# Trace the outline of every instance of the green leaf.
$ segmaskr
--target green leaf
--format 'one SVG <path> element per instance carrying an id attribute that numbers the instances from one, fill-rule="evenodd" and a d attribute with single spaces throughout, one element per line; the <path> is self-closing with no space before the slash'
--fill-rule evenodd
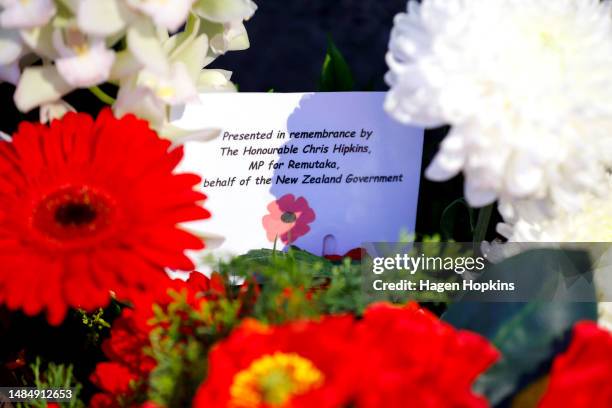
<path id="1" fill-rule="evenodd" d="M 542 374 L 542 369 L 547 370 L 553 358 L 560 350 L 575 323 L 582 320 L 596 320 L 596 302 L 551 302 L 543 301 L 484 303 L 465 299 L 450 306 L 441 318 L 457 328 L 476 332 L 489 339 L 502 354 L 500 361 L 480 377 L 475 386 L 475 391 L 485 395 L 492 405 L 500 404 L 520 390 L 528 380 Z M 551 287 L 557 287 L 561 275 L 570 278 L 576 274 L 577 264 L 583 267 L 585 258 L 590 265 L 586 253 L 575 251 L 568 255 L 568 251 L 548 250 L 539 249 L 527 252 L 508 259 L 491 268 L 498 278 L 506 276 L 505 281 L 510 281 L 509 276 L 514 276 L 517 287 L 536 287 L 531 293 L 551 293 Z M 583 296 L 588 289 L 595 300 L 593 285 L 575 285 L 567 289 L 570 294 L 576 286 L 576 292 Z M 549 267 L 551 274 L 544 273 Z"/>
<path id="2" fill-rule="evenodd" d="M 342 54 L 330 38 L 328 44 L 328 48 L 323 65 L 319 86 L 319 91 L 326 92 L 353 91 L 355 87 L 353 76 L 350 68 Z"/>
<path id="3" fill-rule="evenodd" d="M 468 212 L 470 227 L 470 231 L 473 231 L 475 226 L 474 223 L 474 209 L 470 207 L 464 198 L 458 198 L 447 206 L 442 213 L 440 221 L 440 226 L 443 236 L 447 239 L 453 238 L 457 219 L 458 219 L 457 214 L 460 209 L 464 208 Z"/>
<path id="4" fill-rule="evenodd" d="M 24 383 L 24 386 L 33 387 L 40 389 L 48 389 L 52 388 L 67 389 L 72 389 L 73 395 L 72 399 L 68 402 L 64 402 L 60 404 L 62 407 L 71 408 L 86 408 L 80 397 L 83 386 L 74 376 L 74 367 L 71 365 L 48 363 L 44 369 L 41 358 L 37 356 L 34 362 L 30 365 L 34 378 L 33 383 Z M 48 405 L 46 400 L 39 399 L 16 404 L 16 408 L 46 408 Z"/>
<path id="5" fill-rule="evenodd" d="M 301 268 L 315 268 L 322 272 L 329 272 L 333 266 L 331 262 L 326 259 L 292 246 L 286 253 L 278 250 L 265 249 L 251 250 L 247 254 L 237 257 L 236 261 L 248 264 L 268 267 L 276 265 L 278 261 L 285 261 L 289 263 L 294 264 Z"/>

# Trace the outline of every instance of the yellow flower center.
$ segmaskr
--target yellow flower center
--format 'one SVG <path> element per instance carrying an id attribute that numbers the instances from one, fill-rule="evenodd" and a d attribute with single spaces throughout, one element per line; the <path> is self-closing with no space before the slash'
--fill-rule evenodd
<path id="1" fill-rule="evenodd" d="M 176 95 L 176 91 L 173 87 L 169 86 L 160 86 L 156 91 L 156 95 L 160 98 L 162 99 L 167 98 L 171 98 L 175 96 Z"/>
<path id="2" fill-rule="evenodd" d="M 311 361 L 293 353 L 275 352 L 277 353 L 265 355 L 252 362 L 249 367 L 237 373 L 230 389 L 230 408 L 254 408 L 266 405 L 276 407 L 284 407 L 294 397 L 304 394 L 321 386 L 324 381 L 324 375 Z"/>

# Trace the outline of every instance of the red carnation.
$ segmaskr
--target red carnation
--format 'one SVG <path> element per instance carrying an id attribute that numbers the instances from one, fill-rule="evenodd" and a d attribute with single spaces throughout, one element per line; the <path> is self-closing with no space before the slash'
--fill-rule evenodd
<path id="1" fill-rule="evenodd" d="M 573 340 L 567 351 L 558 357 L 554 362 L 548 387 L 546 392 L 539 405 L 540 408 L 564 407 L 583 408 L 597 408 L 612 407 L 612 385 L 610 381 L 610 375 L 612 371 L 612 334 L 591 322 L 583 322 L 577 324 L 574 329 Z"/>
<path id="2" fill-rule="evenodd" d="M 49 323 L 60 324 L 69 306 L 90 310 L 107 305 L 111 289 L 122 297 L 128 297 L 135 291 L 149 289 L 164 272 L 164 268 L 192 270 L 193 264 L 184 254 L 184 250 L 204 248 L 201 240 L 177 227 L 179 223 L 207 218 L 210 214 L 197 204 L 206 198 L 192 188 L 201 181 L 197 175 L 173 173 L 183 154 L 181 148 L 171 149 L 170 142 L 160 139 L 148 126 L 146 122 L 129 115 L 121 119 L 114 118 L 110 110 L 104 110 L 95 121 L 88 115 L 71 113 L 47 126 L 22 122 L 11 143 L 0 142 L 0 295 L 0 302 L 31 315 L 47 310 Z"/>
<path id="3" fill-rule="evenodd" d="M 475 334 L 456 330 L 414 304 L 403 307 L 378 304 L 369 308 L 361 321 L 355 322 L 350 316 L 326 317 L 320 322 L 297 322 L 275 327 L 267 327 L 250 322 L 233 332 L 229 339 L 216 346 L 210 354 L 208 377 L 199 390 L 194 403 L 194 408 L 217 407 L 253 408 L 290 407 L 349 407 L 366 408 L 415 406 L 424 407 L 487 407 L 485 398 L 472 394 L 471 387 L 476 377 L 497 359 L 498 353 L 485 339 Z"/>
<path id="4" fill-rule="evenodd" d="M 475 333 L 460 331 L 441 321 L 434 315 L 412 303 L 402 307 L 382 303 L 370 306 L 359 323 L 354 340 L 362 349 L 362 385 L 358 387 L 357 408 L 395 407 L 404 408 L 409 400 L 411 406 L 439 408 L 462 407 L 484 407 L 489 406 L 485 398 L 472 393 L 472 382 L 498 359 L 499 354 L 488 341 Z"/>
<path id="5" fill-rule="evenodd" d="M 248 408 L 288 407 L 297 408 L 302 407 L 331 408 L 342 407 L 349 403 L 356 381 L 357 368 L 360 362 L 350 342 L 354 321 L 348 316 L 322 318 L 321 322 L 297 322 L 275 327 L 267 327 L 249 319 L 234 331 L 229 339 L 218 344 L 210 353 L 208 378 L 199 389 L 193 404 L 193 408 L 223 407 Z"/>
<path id="6" fill-rule="evenodd" d="M 184 294 L 189 305 L 195 310 L 200 310 L 203 303 L 223 296 L 224 286 L 222 279 L 218 274 L 214 274 L 210 279 L 198 272 L 193 272 L 187 281 L 175 280 L 166 277 L 155 291 L 140 294 L 133 300 L 133 307 L 124 309 L 119 317 L 112 324 L 110 336 L 102 345 L 102 350 L 110 362 L 99 363 L 91 377 L 91 381 L 104 392 L 95 395 L 90 405 L 94 408 L 118 407 L 122 404 L 132 407 L 139 406 L 135 402 L 146 393 L 149 374 L 156 368 L 156 362 L 145 350 L 151 346 L 150 339 L 150 333 L 156 326 L 151 323 L 154 316 L 154 304 L 166 310 L 173 300 L 171 292 Z M 109 366 L 121 373 L 123 378 L 129 377 L 132 381 L 129 388 L 108 385 L 116 385 L 116 373 L 109 369 Z M 187 328 L 193 331 L 193 326 Z"/>

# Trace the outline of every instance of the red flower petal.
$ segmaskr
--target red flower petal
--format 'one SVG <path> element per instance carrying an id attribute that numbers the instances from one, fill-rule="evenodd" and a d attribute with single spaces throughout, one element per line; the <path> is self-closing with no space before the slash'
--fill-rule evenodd
<path id="1" fill-rule="evenodd" d="M 197 175 L 173 173 L 182 156 L 182 148 L 172 149 L 168 141 L 160 139 L 145 122 L 129 115 L 117 120 L 110 110 L 104 110 L 96 120 L 85 114 L 70 113 L 48 126 L 26 123 L 21 124 L 11 143 L 0 142 L 0 244 L 0 300 L 12 309 L 22 309 L 30 315 L 47 310 L 49 323 L 59 324 L 70 306 L 90 310 L 107 305 L 110 291 L 126 295 L 148 287 L 168 267 L 191 270 L 193 265 L 184 254 L 184 250 L 204 247 L 199 239 L 177 228 L 178 223 L 208 218 L 210 214 L 198 204 L 206 197 L 192 188 L 201 181 Z"/>

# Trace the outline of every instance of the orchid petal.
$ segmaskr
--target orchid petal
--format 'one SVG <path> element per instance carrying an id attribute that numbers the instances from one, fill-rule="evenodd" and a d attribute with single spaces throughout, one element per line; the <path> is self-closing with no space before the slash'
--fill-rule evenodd
<path id="1" fill-rule="evenodd" d="M 55 62 L 59 72 L 64 78 L 67 83 L 76 88 L 86 88 L 97 85 L 106 81 L 109 77 L 112 66 L 114 62 L 115 55 L 113 51 L 106 48 L 105 42 L 101 39 L 87 40 L 82 34 L 77 32 L 75 37 L 74 44 L 65 44 L 60 30 L 56 30 L 53 34 L 54 46 L 60 54 L 60 58 L 57 58 Z"/>
<path id="2" fill-rule="evenodd" d="M 166 74 L 169 70 L 169 65 L 164 51 L 156 33 L 155 26 L 149 21 L 145 19 L 138 19 L 129 26 L 127 34 L 128 49 L 140 63 L 148 68 L 161 74 Z"/>
<path id="3" fill-rule="evenodd" d="M 171 1 L 163 0 L 128 0 L 128 3 L 131 7 L 152 18 L 155 24 L 171 31 L 176 31 L 184 24 L 188 16 L 194 0 L 175 0 Z"/>
<path id="4" fill-rule="evenodd" d="M 233 21 L 249 19 L 257 9 L 256 4 L 250 0 L 199 0 L 194 4 L 194 9 L 200 16 L 212 21 L 220 23 L 227 23 Z"/>
<path id="5" fill-rule="evenodd" d="M 14 95 L 14 100 L 17 107 L 21 112 L 27 112 L 40 105 L 58 100 L 68 93 L 74 88 L 65 81 L 54 66 L 39 66 L 35 67 L 28 67 L 23 72 Z"/>
<path id="6" fill-rule="evenodd" d="M 231 22 L 226 25 L 225 37 L 227 42 L 227 51 L 239 51 L 248 49 L 250 46 L 250 42 L 246 28 L 242 22 L 238 21 L 239 22 Z"/>
<path id="7" fill-rule="evenodd" d="M 68 112 L 76 112 L 75 108 L 63 100 L 59 100 L 41 105 L 39 114 L 39 118 L 40 122 L 44 124 L 52 122 L 53 120 L 60 119 Z"/>
<path id="8" fill-rule="evenodd" d="M 180 62 L 173 64 L 169 75 L 161 76 L 151 71 L 143 70 L 138 77 L 137 84 L 138 86 L 147 88 L 151 90 L 157 98 L 168 104 L 173 105 L 197 100 L 197 90 L 195 86 L 195 81 L 191 79 L 186 65 Z"/>
<path id="9" fill-rule="evenodd" d="M 176 145 L 180 145 L 184 143 L 192 141 L 199 142 L 207 142 L 213 140 L 221 134 L 221 129 L 198 129 L 192 130 L 180 128 L 172 124 L 166 123 L 159 131 L 160 136 L 172 141 Z"/>
<path id="10" fill-rule="evenodd" d="M 2 66 L 0 64 L 0 82 L 3 81 L 10 83 L 16 86 L 20 78 L 20 70 L 17 62 L 11 64 Z"/>
<path id="11" fill-rule="evenodd" d="M 53 0 L 30 0 L 26 1 L 16 1 L 4 6 L 4 10 L 0 14 L 0 26 L 7 28 L 19 28 L 17 29 L 31 28 L 47 24 L 55 14 L 57 10 Z"/>
<path id="12" fill-rule="evenodd" d="M 202 23 L 202 30 L 208 35 L 210 43 L 210 49 L 212 56 L 216 56 L 224 54 L 229 51 L 235 51 L 247 49 L 250 47 L 250 41 L 244 25 L 241 21 L 223 24 L 206 21 Z"/>
<path id="13" fill-rule="evenodd" d="M 151 127 L 156 128 L 161 127 L 165 121 L 166 113 L 166 109 L 165 104 L 154 95 L 152 91 L 146 88 L 138 87 L 132 84 L 122 84 L 119 91 L 116 102 L 113 107 L 115 114 L 119 117 L 131 113 L 141 118 L 149 121 Z"/>
<path id="14" fill-rule="evenodd" d="M 201 72 L 197 81 L 196 85 L 199 92 L 232 92 L 236 91 L 236 87 L 230 80 L 231 76 L 231 72 L 218 69 L 203 69 Z"/>
<path id="15" fill-rule="evenodd" d="M 115 61 L 111 70 L 110 77 L 111 80 L 119 81 L 120 79 L 136 74 L 144 66 L 128 51 L 122 51 L 117 53 L 116 52 Z"/>
<path id="16" fill-rule="evenodd" d="M 194 83 L 196 81 L 205 63 L 208 47 L 208 37 L 204 34 L 202 34 L 197 37 L 186 47 L 181 47 L 180 52 L 173 54 L 170 61 L 173 63 L 179 62 L 184 64 L 191 79 Z"/>
<path id="17" fill-rule="evenodd" d="M 36 54 L 50 59 L 55 59 L 59 55 L 53 44 L 53 31 L 55 30 L 51 23 L 41 27 L 37 27 L 29 30 L 21 30 L 21 37 L 24 43 Z"/>
<path id="18" fill-rule="evenodd" d="M 79 4 L 77 16 L 78 24 L 79 28 L 84 32 L 93 35 L 103 37 L 114 35 L 125 29 L 127 25 L 133 17 L 123 1 L 115 0 L 82 0 Z"/>
<path id="19" fill-rule="evenodd" d="M 12 63 L 16 61 L 21 56 L 23 49 L 19 35 L 18 31 L 10 30 L 4 30 L 0 29 L 0 65 L 7 65 Z"/>

